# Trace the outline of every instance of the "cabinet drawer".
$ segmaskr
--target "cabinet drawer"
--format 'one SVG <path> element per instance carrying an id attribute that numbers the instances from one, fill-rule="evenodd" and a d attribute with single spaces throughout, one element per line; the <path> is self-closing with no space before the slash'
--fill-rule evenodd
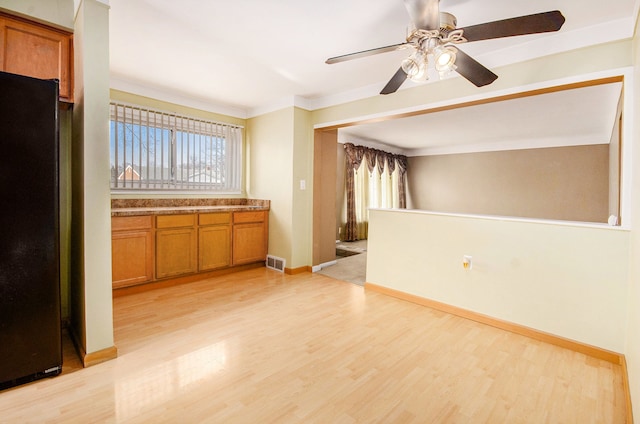
<path id="1" fill-rule="evenodd" d="M 157 228 L 166 228 L 189 227 L 194 227 L 195 223 L 196 214 L 186 214 L 184 215 L 161 215 L 156 217 L 156 224 Z"/>
<path id="2" fill-rule="evenodd" d="M 153 223 L 152 216 L 147 215 L 145 216 L 134 216 L 112 217 L 111 223 L 112 225 L 112 231 L 132 230 L 141 229 L 152 229 Z"/>
<path id="3" fill-rule="evenodd" d="M 231 221 L 231 213 L 226 212 L 224 213 L 213 213 L 199 214 L 199 225 L 204 226 L 208 225 L 229 224 Z"/>
<path id="4" fill-rule="evenodd" d="M 263 222 L 265 218 L 265 211 L 243 211 L 241 212 L 234 212 L 233 219 L 234 223 L 242 223 L 259 222 Z"/>

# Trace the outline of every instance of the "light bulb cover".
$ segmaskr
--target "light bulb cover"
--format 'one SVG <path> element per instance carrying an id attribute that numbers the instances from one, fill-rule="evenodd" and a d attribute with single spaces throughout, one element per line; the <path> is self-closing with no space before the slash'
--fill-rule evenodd
<path id="1" fill-rule="evenodd" d="M 426 73 L 427 63 L 427 57 L 421 51 L 416 51 L 407 58 L 403 60 L 401 66 L 403 70 L 409 78 L 414 78 L 418 77 L 422 73 Z"/>
<path id="2" fill-rule="evenodd" d="M 455 69 L 455 64 L 457 49 L 451 46 L 439 46 L 438 48 L 434 49 L 435 65 L 436 70 L 441 73 L 443 72 L 447 73 Z"/>
<path id="3" fill-rule="evenodd" d="M 407 74 L 408 77 L 412 77 L 418 73 L 419 69 L 418 64 L 411 58 L 407 58 L 402 61 L 402 62 L 401 66 L 403 71 Z"/>
<path id="4" fill-rule="evenodd" d="M 438 71 L 439 77 L 441 79 L 443 79 L 449 76 L 453 71 L 457 69 L 457 66 L 453 65 L 452 67 L 444 70 Z"/>
<path id="5" fill-rule="evenodd" d="M 421 66 L 419 71 L 416 75 L 412 76 L 409 77 L 410 80 L 417 83 L 424 82 L 428 80 L 429 79 L 427 66 L 425 62 L 424 66 Z"/>

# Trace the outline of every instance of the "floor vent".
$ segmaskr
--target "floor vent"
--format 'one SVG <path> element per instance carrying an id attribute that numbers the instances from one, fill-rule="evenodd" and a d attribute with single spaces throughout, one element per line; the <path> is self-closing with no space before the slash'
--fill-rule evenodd
<path id="1" fill-rule="evenodd" d="M 286 260 L 285 259 L 270 255 L 267 255 L 267 257 L 266 264 L 267 268 L 273 269 L 282 272 L 284 272 Z"/>

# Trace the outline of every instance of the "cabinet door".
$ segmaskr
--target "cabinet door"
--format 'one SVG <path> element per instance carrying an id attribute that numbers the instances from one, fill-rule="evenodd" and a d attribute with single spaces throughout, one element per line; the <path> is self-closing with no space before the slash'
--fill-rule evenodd
<path id="1" fill-rule="evenodd" d="M 146 282 L 153 280 L 153 239 L 151 230 L 140 230 L 136 231 L 121 231 L 112 233 L 112 279 L 114 288 L 123 287 Z"/>
<path id="2" fill-rule="evenodd" d="M 230 265 L 230 255 L 231 247 L 230 243 L 231 235 L 230 227 L 226 225 L 203 227 L 199 228 L 199 270 L 202 271 L 225 267 Z"/>
<path id="3" fill-rule="evenodd" d="M 197 270 L 197 240 L 195 228 L 178 228 L 176 229 L 164 229 L 156 231 L 156 274 L 157 278 L 162 278 L 176 275 L 192 273 Z"/>
<path id="4" fill-rule="evenodd" d="M 45 27 L 37 24 L 33 24 L 0 16 L 0 65 L 2 71 L 44 79 L 58 79 L 60 83 L 59 94 L 61 99 L 69 102 L 73 101 L 72 90 L 72 38 L 70 34 Z"/>
<path id="5" fill-rule="evenodd" d="M 238 224 L 233 226 L 233 264 L 239 264 L 263 261 L 266 259 L 266 237 L 265 226 L 263 222 L 258 223 Z"/>

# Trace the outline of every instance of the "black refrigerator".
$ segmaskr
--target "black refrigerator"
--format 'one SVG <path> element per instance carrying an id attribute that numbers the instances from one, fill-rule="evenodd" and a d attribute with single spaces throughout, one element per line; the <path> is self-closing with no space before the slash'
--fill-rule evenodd
<path id="1" fill-rule="evenodd" d="M 0 197 L 2 204 L 0 208 L 0 390 L 47 376 L 58 375 L 62 369 L 62 348 L 59 258 L 59 164 L 58 82 L 53 80 L 42 80 L 0 72 Z"/>

